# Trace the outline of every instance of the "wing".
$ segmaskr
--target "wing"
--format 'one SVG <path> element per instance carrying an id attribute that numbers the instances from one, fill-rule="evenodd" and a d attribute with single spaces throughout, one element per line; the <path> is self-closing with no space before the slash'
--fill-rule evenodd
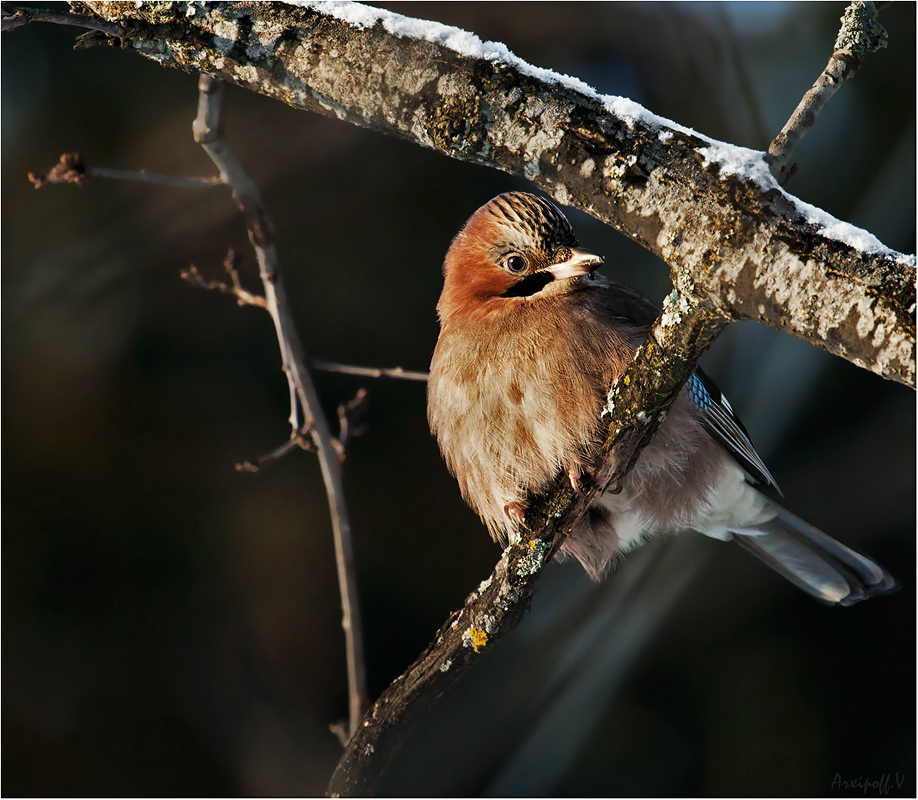
<path id="1" fill-rule="evenodd" d="M 625 321 L 630 325 L 642 327 L 649 327 L 659 315 L 659 310 L 651 300 L 637 290 L 601 275 L 596 274 L 594 279 L 600 292 L 601 302 L 611 316 Z"/>
<path id="2" fill-rule="evenodd" d="M 752 484 L 761 484 L 758 489 L 773 488 L 780 497 L 781 492 L 775 480 L 755 450 L 748 433 L 727 400 L 714 383 L 699 366 L 683 388 L 700 411 L 703 425 L 714 438 L 724 446 L 746 472 Z M 603 276 L 605 284 L 604 301 L 611 314 L 638 326 L 650 326 L 660 313 L 655 305 L 640 292 Z"/>
<path id="3" fill-rule="evenodd" d="M 708 376 L 699 367 L 685 384 L 685 391 L 702 413 L 701 419 L 704 426 L 718 442 L 722 444 L 746 472 L 754 484 L 763 484 L 767 487 L 771 487 L 781 494 L 780 489 L 775 480 L 757 453 L 746 430 L 727 400 Z"/>

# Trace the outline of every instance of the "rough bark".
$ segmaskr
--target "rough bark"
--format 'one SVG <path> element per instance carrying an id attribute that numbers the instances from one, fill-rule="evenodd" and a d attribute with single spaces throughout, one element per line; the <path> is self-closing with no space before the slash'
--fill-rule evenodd
<path id="1" fill-rule="evenodd" d="M 780 180 L 785 174 L 790 157 L 805 135 L 814 125 L 819 114 L 834 94 L 860 69 L 865 55 L 887 46 L 888 34 L 878 20 L 878 7 L 885 4 L 857 1 L 850 3 L 841 19 L 842 24 L 829 62 L 812 87 L 804 96 L 786 124 L 769 146 L 767 160 L 775 177 Z"/>
<path id="2" fill-rule="evenodd" d="M 915 262 L 878 252 L 866 252 L 824 235 L 777 186 L 765 189 L 752 180 L 723 175 L 706 156 L 709 142 L 685 130 L 639 119 L 627 100 L 613 106 L 564 84 L 541 80 L 506 62 L 462 55 L 442 44 L 393 34 L 379 21 L 372 28 L 351 24 L 314 9 L 277 4 L 215 3 L 206 5 L 87 2 L 78 7 L 126 28 L 121 43 L 167 66 L 210 73 L 289 104 L 404 138 L 465 161 L 491 166 L 527 178 L 562 203 L 578 207 L 642 244 L 671 264 L 675 286 L 689 299 L 714 305 L 727 319 L 754 319 L 790 333 L 887 378 L 915 385 Z"/>

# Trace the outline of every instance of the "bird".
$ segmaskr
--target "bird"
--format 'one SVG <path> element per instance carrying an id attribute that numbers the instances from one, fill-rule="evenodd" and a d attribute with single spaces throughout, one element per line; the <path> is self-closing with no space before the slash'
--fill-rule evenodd
<path id="1" fill-rule="evenodd" d="M 582 474 L 591 468 L 604 432 L 602 412 L 609 386 L 626 370 L 659 312 L 642 293 L 596 273 L 604 257 L 580 246 L 572 226 L 560 208 L 547 198 L 515 190 L 495 197 L 474 212 L 452 240 L 443 263 L 444 283 L 437 307 L 440 331 L 431 362 L 427 393 L 429 426 L 450 472 L 456 477 L 462 495 L 502 547 L 520 540 L 530 503 L 562 474 L 579 493 Z M 565 533 L 559 555 L 577 559 L 591 578 L 599 581 L 633 548 L 648 540 L 693 530 L 718 540 L 734 541 L 804 591 L 828 605 L 847 606 L 898 587 L 895 580 L 879 563 L 835 540 L 781 506 L 778 485 L 753 446 L 749 434 L 713 381 L 699 367 L 689 378 L 650 442 L 615 489 L 592 499 L 584 515 Z"/>

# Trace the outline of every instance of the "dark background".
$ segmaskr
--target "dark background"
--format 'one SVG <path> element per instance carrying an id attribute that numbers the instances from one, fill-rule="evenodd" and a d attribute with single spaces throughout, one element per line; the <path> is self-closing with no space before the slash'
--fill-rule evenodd
<path id="1" fill-rule="evenodd" d="M 226 189 L 186 190 L 117 181 L 33 189 L 25 174 L 50 169 L 62 152 L 79 151 L 91 165 L 198 176 L 214 172 L 190 133 L 196 105 L 196 79 L 110 47 L 73 52 L 74 30 L 35 24 L 2 36 L 3 795 L 304 795 L 322 793 L 341 750 L 326 726 L 346 716 L 344 654 L 328 512 L 316 459 L 298 451 L 258 475 L 234 473 L 233 463 L 270 451 L 287 437 L 287 394 L 269 318 L 177 277 L 190 263 L 214 278 L 230 245 L 246 252 L 245 277 L 256 286 L 244 230 Z M 823 608 L 736 548 L 691 535 L 632 553 L 623 569 L 596 587 L 571 563 L 550 567 L 526 621 L 436 705 L 388 773 L 385 792 L 409 795 L 883 795 L 841 782 L 884 781 L 888 796 L 915 796 L 915 394 L 773 330 L 744 322 L 729 329 L 704 362 L 747 424 L 794 512 L 884 563 L 902 582 L 901 592 L 847 609 Z M 276 225 L 283 270 L 306 348 L 316 356 L 356 364 L 426 369 L 436 339 L 440 265 L 451 237 L 480 203 L 525 182 L 229 87 L 226 96 L 228 140 L 260 187 Z M 827 62 L 844 3 L 810 4 L 388 3 L 393 10 L 464 27 L 534 63 L 572 75 L 716 138 L 763 150 Z M 365 384 L 370 390 L 369 432 L 350 446 L 346 472 L 374 698 L 420 653 L 444 619 L 489 572 L 500 552 L 464 505 L 427 432 L 422 384 L 316 375 L 328 412 Z M 897 2 L 881 13 L 891 39 L 836 96 L 795 155 L 801 169 L 788 189 L 904 252 L 915 251 L 915 4 Z M 605 273 L 640 287 L 659 302 L 668 290 L 667 266 L 592 219 L 570 211 L 583 245 L 607 255 Z"/>

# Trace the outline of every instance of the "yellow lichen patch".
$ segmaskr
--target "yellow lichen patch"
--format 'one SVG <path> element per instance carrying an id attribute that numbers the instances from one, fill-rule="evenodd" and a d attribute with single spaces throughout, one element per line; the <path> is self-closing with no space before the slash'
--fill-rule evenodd
<path id="1" fill-rule="evenodd" d="M 476 653 L 480 652 L 480 649 L 487 645 L 488 641 L 488 636 L 486 632 L 476 627 L 472 627 L 467 631 L 468 640 Z"/>

